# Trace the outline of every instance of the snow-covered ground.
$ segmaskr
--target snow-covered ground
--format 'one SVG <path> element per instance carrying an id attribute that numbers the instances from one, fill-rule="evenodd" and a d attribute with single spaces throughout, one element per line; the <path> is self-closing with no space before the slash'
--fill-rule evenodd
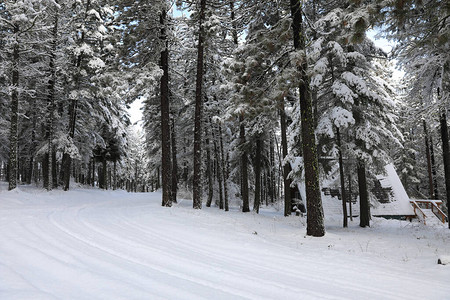
<path id="1" fill-rule="evenodd" d="M 327 216 L 326 237 L 316 238 L 305 236 L 305 219 L 298 217 L 283 218 L 282 211 L 263 207 L 260 215 L 239 212 L 237 207 L 226 213 L 214 207 L 192 210 L 192 201 L 184 200 L 171 208 L 160 207 L 161 194 L 155 193 L 129 193 L 77 188 L 70 192 L 54 191 L 49 193 L 30 187 L 21 187 L 18 191 L 6 192 L 6 185 L 0 184 L 0 299 L 216 299 L 450 299 L 450 265 L 437 265 L 437 259 L 450 255 L 450 230 L 442 226 L 432 227 L 414 223 L 374 218 L 371 228 L 359 228 L 356 220 L 350 223 L 350 229 L 341 229 L 341 216 Z"/>

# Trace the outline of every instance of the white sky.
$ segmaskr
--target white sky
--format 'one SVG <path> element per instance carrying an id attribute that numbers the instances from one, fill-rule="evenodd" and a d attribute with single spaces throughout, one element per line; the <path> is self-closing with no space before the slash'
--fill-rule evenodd
<path id="1" fill-rule="evenodd" d="M 379 47 L 389 54 L 390 54 L 391 51 L 393 47 L 394 43 L 384 38 L 375 37 L 378 32 L 379 31 L 371 29 L 367 32 L 367 36 L 374 41 L 375 45 Z M 405 73 L 397 68 L 396 66 L 397 62 L 397 60 L 393 60 L 393 78 L 397 80 L 403 77 Z"/>
<path id="2" fill-rule="evenodd" d="M 141 125 L 142 113 L 142 109 L 141 111 L 142 105 L 142 99 L 137 99 L 131 104 L 129 110 L 128 108 L 128 112 L 130 115 L 130 119 L 133 124 L 138 123 L 138 127 L 139 126 Z"/>

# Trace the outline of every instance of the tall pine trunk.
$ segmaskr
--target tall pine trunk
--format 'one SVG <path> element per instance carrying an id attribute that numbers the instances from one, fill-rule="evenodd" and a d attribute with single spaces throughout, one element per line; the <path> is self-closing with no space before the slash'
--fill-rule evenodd
<path id="1" fill-rule="evenodd" d="M 117 162 L 118 161 L 114 160 L 113 165 L 113 190 L 116 190 L 117 188 Z"/>
<path id="2" fill-rule="evenodd" d="M 336 134 L 338 147 L 339 165 L 340 179 L 341 187 L 342 209 L 343 207 L 343 226 L 344 228 L 348 227 L 347 213 L 346 196 L 345 183 L 344 170 L 342 153 L 341 138 L 339 127 L 336 127 Z"/>
<path id="3" fill-rule="evenodd" d="M 255 178 L 255 186 L 254 205 L 253 210 L 257 213 L 259 213 L 259 209 L 261 201 L 261 153 L 263 145 L 262 146 L 263 142 L 261 136 L 258 136 L 256 140 L 256 150 L 254 166 Z"/>
<path id="4" fill-rule="evenodd" d="M 174 118 L 172 118 L 171 135 L 171 141 L 172 163 L 172 178 L 171 187 L 172 193 L 171 191 L 172 201 L 173 203 L 177 203 L 178 178 L 178 174 L 177 155 L 176 139 L 175 130 L 175 123 Z"/>
<path id="5" fill-rule="evenodd" d="M 160 24 L 161 28 L 160 35 L 161 44 L 163 48 L 160 54 L 160 66 L 163 71 L 163 75 L 160 80 L 161 120 L 161 144 L 162 160 L 161 164 L 162 186 L 162 206 L 170 207 L 172 205 L 171 192 L 171 173 L 170 132 L 170 120 L 169 113 L 170 115 L 169 104 L 169 88 L 168 59 L 169 55 L 168 50 L 168 43 L 166 33 L 166 12 L 164 7 L 160 15 Z"/>
<path id="6" fill-rule="evenodd" d="M 284 195 L 284 216 L 288 216 L 292 213 L 291 185 L 291 180 L 288 178 L 291 171 L 291 166 L 289 162 L 284 162 L 288 154 L 287 137 L 287 124 L 284 103 L 284 99 L 281 99 L 280 117 L 281 129 L 281 142 L 282 146 L 283 166 L 283 173 Z"/>
<path id="7" fill-rule="evenodd" d="M 239 116 L 240 130 L 240 135 L 239 133 L 240 143 L 239 141 L 241 154 L 240 156 L 241 170 L 241 194 L 243 203 L 242 212 L 250 212 L 249 203 L 249 197 L 248 174 L 248 170 L 247 153 L 245 149 L 245 131 L 244 118 L 242 114 Z"/>
<path id="8" fill-rule="evenodd" d="M 215 132 L 214 134 L 215 129 L 210 118 L 209 123 L 211 126 L 212 137 L 214 150 L 214 154 L 216 169 L 216 174 L 218 182 L 219 188 L 219 206 L 221 210 L 223 207 L 223 198 L 222 181 L 221 164 L 221 160 L 218 147 L 217 144 L 217 138 Z M 212 199 L 208 199 L 206 206 L 209 207 L 211 206 Z M 216 202 L 217 204 L 217 199 Z"/>
<path id="9" fill-rule="evenodd" d="M 434 191 L 434 198 L 432 199 L 439 199 L 438 185 L 437 180 L 437 168 L 436 164 L 434 148 L 432 136 L 430 135 L 429 139 L 430 143 L 430 150 L 431 162 L 433 179 Z"/>
<path id="10" fill-rule="evenodd" d="M 223 137 L 221 124 L 218 125 L 219 129 L 219 136 L 221 159 L 219 163 L 223 164 L 222 165 L 223 180 L 224 196 L 224 206 L 225 211 L 229 211 L 228 187 L 227 183 L 228 181 L 228 173 L 229 175 L 228 168 L 228 164 L 229 160 L 228 153 L 227 151 L 227 155 L 225 155 L 223 143 Z"/>
<path id="11" fill-rule="evenodd" d="M 69 138 L 72 142 L 75 135 L 75 130 L 76 124 L 78 103 L 78 99 L 75 98 L 71 100 L 69 107 Z M 64 153 L 62 166 L 63 172 L 63 190 L 68 192 L 70 183 L 70 175 L 72 164 L 72 159 L 68 153 Z M 83 59 L 83 53 L 81 53 L 77 56 L 76 63 L 77 73 L 75 76 L 75 85 L 78 89 L 80 85 L 81 67 Z M 90 9 L 91 5 L 91 0 L 87 0 L 86 5 L 85 13 L 85 18 L 87 17 L 87 13 Z M 81 31 L 80 44 L 83 44 L 85 40 L 85 31 Z"/>
<path id="12" fill-rule="evenodd" d="M 19 25 L 14 25 L 14 29 L 13 29 L 16 40 L 13 49 L 13 57 L 12 80 L 11 105 L 10 134 L 9 171 L 9 184 L 8 191 L 17 188 L 18 166 L 18 121 L 19 99 L 19 61 L 20 57 L 19 50 L 19 41 L 17 40 L 19 32 Z"/>
<path id="13" fill-rule="evenodd" d="M 360 201 L 360 226 L 362 227 L 366 227 L 366 226 L 370 227 L 370 214 L 368 194 L 367 188 L 366 171 L 364 163 L 360 161 L 357 168 L 358 180 L 359 193 Z"/>
<path id="14" fill-rule="evenodd" d="M 26 174 L 26 182 L 27 184 L 31 184 L 34 171 L 34 153 L 37 147 L 38 142 L 36 140 L 36 130 L 37 120 L 36 111 L 34 108 L 31 113 L 32 115 L 32 126 L 31 139 L 29 147 L 29 157 L 27 169 Z M 36 99 L 32 97 L 31 101 L 32 103 L 32 107 L 36 107 Z"/>
<path id="15" fill-rule="evenodd" d="M 450 151 L 448 131 L 446 112 L 445 110 L 441 112 L 440 119 L 441 135 L 442 143 L 443 157 L 445 176 L 446 197 L 447 203 L 447 208 L 449 208 L 450 202 Z M 449 223 L 449 229 L 450 227 L 450 221 Z"/>
<path id="16" fill-rule="evenodd" d="M 306 198 L 307 204 L 307 235 L 319 237 L 324 236 L 325 232 L 322 203 L 320 191 L 318 161 L 317 148 L 315 140 L 315 131 L 313 115 L 313 106 L 311 94 L 309 87 L 309 78 L 307 72 L 308 67 L 306 58 L 297 68 L 301 75 L 299 87 L 300 100 L 301 122 L 304 167 L 305 173 Z M 291 15 L 293 19 L 293 32 L 294 46 L 295 50 L 306 50 L 305 43 L 305 38 L 302 20 L 302 7 L 299 0 L 290 0 L 291 8 Z"/>
<path id="17" fill-rule="evenodd" d="M 103 179 L 104 189 L 106 189 L 107 191 L 108 187 L 108 171 L 106 155 L 103 158 L 103 167 L 104 177 Z"/>
<path id="18" fill-rule="evenodd" d="M 64 191 L 68 191 L 69 189 L 71 172 L 72 168 L 72 160 L 71 156 L 67 153 L 64 153 L 63 156 L 62 164 L 63 172 L 63 189 Z M 75 130 L 77 113 L 76 114 L 77 110 L 78 103 L 77 99 L 72 99 L 69 108 L 69 137 L 72 142 L 75 134 Z"/>
<path id="19" fill-rule="evenodd" d="M 210 208 L 214 192 L 213 179 L 213 171 L 211 155 L 210 142 L 209 134 L 207 125 L 206 127 L 205 125 L 205 133 L 206 137 L 205 141 L 206 151 L 206 162 L 207 166 L 206 171 L 206 175 L 208 179 L 208 196 L 206 206 Z"/>
<path id="20" fill-rule="evenodd" d="M 353 221 L 352 202 L 352 188 L 351 181 L 352 179 L 350 174 L 349 173 L 348 180 L 348 189 L 349 207 L 349 211 L 350 221 Z"/>
<path id="21" fill-rule="evenodd" d="M 53 166 L 55 162 L 52 155 L 53 149 L 53 124 L 54 120 L 55 100 L 56 71 L 56 66 L 55 62 L 56 58 L 56 52 L 58 29 L 58 14 L 59 13 L 55 12 L 54 21 L 52 32 L 51 50 L 49 63 L 50 77 L 48 84 L 47 111 L 47 143 L 48 151 L 47 170 L 48 170 L 46 186 L 45 187 L 48 191 L 52 190 L 53 186 Z"/>
<path id="22" fill-rule="evenodd" d="M 202 110 L 203 112 L 202 92 L 204 69 L 204 27 L 206 4 L 206 0 L 200 0 L 199 23 L 198 42 L 197 51 L 198 49 L 197 58 L 196 90 L 195 105 L 194 128 L 194 161 L 193 184 L 193 209 L 202 209 L 202 174 L 201 170 L 202 160 L 201 162 L 202 154 Z"/>
<path id="23" fill-rule="evenodd" d="M 271 202 L 272 203 L 274 203 L 275 199 L 276 182 L 275 173 L 276 166 L 275 165 L 275 155 L 274 144 L 273 133 L 271 133 L 270 136 L 270 142 L 269 165 L 269 169 L 268 173 L 269 173 L 268 179 L 269 183 L 268 186 L 268 191 Z"/>
<path id="24" fill-rule="evenodd" d="M 433 182 L 432 169 L 431 158 L 429 142 L 429 138 L 427 125 L 425 120 L 423 120 L 424 134 L 426 152 L 427 164 L 428 180 L 429 194 L 429 198 L 432 199 L 434 198 L 434 189 Z"/>

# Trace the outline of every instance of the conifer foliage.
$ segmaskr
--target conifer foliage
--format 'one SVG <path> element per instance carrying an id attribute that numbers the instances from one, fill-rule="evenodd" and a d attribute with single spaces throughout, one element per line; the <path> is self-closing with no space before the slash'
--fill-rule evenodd
<path id="1" fill-rule="evenodd" d="M 11 1 L 0 2 L 0 180 L 8 181 L 10 191 L 21 184 L 37 184 L 49 190 L 59 188 L 68 191 L 73 183 L 137 192 L 162 191 L 161 205 L 171 207 L 179 196 L 193 199 L 193 209 L 215 206 L 228 212 L 232 205 L 244 212 L 260 213 L 264 206 L 280 206 L 286 217 L 306 213 L 306 234 L 319 237 L 325 234 L 322 189 L 325 183 L 339 189 L 342 195 L 343 227 L 348 226 L 348 209 L 355 193 L 350 187 L 356 179 L 360 204 L 359 226 L 370 226 L 371 208 L 375 203 L 371 185 L 387 164 L 394 161 L 410 196 L 450 197 L 450 152 L 447 123 L 450 84 L 449 27 L 449 8 L 443 1 L 300 1 L 178 0 L 175 4 L 165 0 L 43 0 Z M 365 34 L 370 27 L 396 43 L 392 53 L 385 53 Z M 139 130 L 131 125 L 127 108 L 135 101 L 141 102 L 143 114 Z M 395 57 L 408 76 L 401 84 L 392 80 L 389 57 Z"/>

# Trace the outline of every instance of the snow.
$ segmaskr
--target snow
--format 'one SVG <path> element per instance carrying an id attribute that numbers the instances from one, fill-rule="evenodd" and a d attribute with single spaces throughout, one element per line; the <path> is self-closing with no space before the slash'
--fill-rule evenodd
<path id="1" fill-rule="evenodd" d="M 414 215 L 414 211 L 410 203 L 410 199 L 407 194 L 395 169 L 392 163 L 385 166 L 386 176 L 382 175 L 377 176 L 377 179 L 379 179 L 382 187 L 391 187 L 393 194 L 393 201 L 389 203 L 384 204 L 380 204 L 379 206 L 372 209 L 372 214 L 377 215 Z"/>
<path id="2" fill-rule="evenodd" d="M 443 265 L 445 265 L 450 264 L 450 256 L 445 256 L 443 255 L 439 257 L 438 262 L 439 263 Z"/>
<path id="3" fill-rule="evenodd" d="M 160 207 L 161 193 L 127 193 L 123 191 L 104 191 L 76 187 L 67 193 L 57 190 L 49 192 L 26 186 L 7 193 L 5 183 L 0 183 L 0 299 L 261 299 L 446 299 L 450 293 L 448 282 L 449 267 L 436 264 L 437 260 L 450 253 L 450 232 L 447 228 L 425 226 L 420 223 L 374 218 L 370 228 L 359 228 L 357 219 L 346 229 L 341 228 L 341 218 L 327 218 L 325 238 L 314 238 L 305 235 L 305 219 L 301 217 L 283 217 L 283 210 L 263 206 L 260 215 L 239 212 L 237 207 L 232 207 L 230 212 L 221 211 L 215 207 L 192 210 L 192 201 L 182 200 L 172 208 Z"/>

